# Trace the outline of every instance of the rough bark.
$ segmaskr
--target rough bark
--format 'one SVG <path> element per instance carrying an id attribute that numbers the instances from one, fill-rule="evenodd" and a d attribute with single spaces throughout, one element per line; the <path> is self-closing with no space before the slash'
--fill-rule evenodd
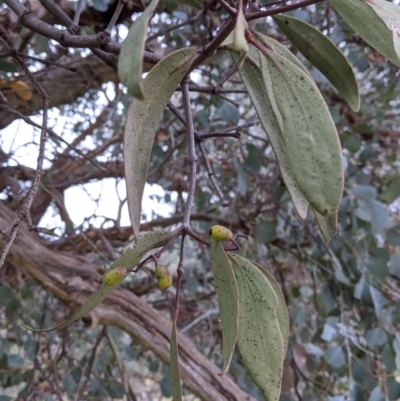
<path id="1" fill-rule="evenodd" d="M 43 241 L 38 238 L 36 234 L 28 232 L 24 227 L 13 246 L 6 262 L 17 268 L 27 275 L 32 277 L 44 288 L 65 303 L 74 308 L 81 304 L 100 282 L 102 266 L 100 260 L 96 254 L 88 254 L 81 256 L 48 249 Z M 93 324 L 106 325 L 115 325 L 129 334 L 141 344 L 154 352 L 163 362 L 168 363 L 169 357 L 169 339 L 171 328 L 171 323 L 169 319 L 146 303 L 133 293 L 123 288 L 119 288 L 91 313 Z M 195 394 L 205 401 L 254 401 L 252 397 L 245 393 L 229 378 L 218 376 L 219 369 L 204 357 L 184 335 L 178 334 L 180 361 L 181 377 L 187 387 Z M 13 214 L 4 203 L 0 201 L 0 227 L 5 228 L 12 222 Z M 5 240 L 1 237 L 0 244 Z"/>

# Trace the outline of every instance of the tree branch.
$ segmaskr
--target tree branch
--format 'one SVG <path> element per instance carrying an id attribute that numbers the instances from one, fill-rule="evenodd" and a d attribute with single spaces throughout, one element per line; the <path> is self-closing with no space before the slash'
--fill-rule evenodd
<path id="1" fill-rule="evenodd" d="M 80 305 L 97 286 L 101 279 L 101 275 L 98 271 L 101 265 L 98 255 L 92 254 L 81 257 L 78 264 L 75 255 L 49 250 L 35 237 L 22 230 L 15 242 L 6 263 L 11 263 L 16 266 L 24 273 L 32 277 L 43 287 L 62 301 L 74 307 Z M 143 346 L 154 352 L 163 362 L 168 364 L 169 358 L 169 336 L 171 329 L 171 321 L 160 312 L 149 306 L 147 302 L 129 291 L 121 287 L 117 289 L 100 305 L 92 312 L 93 324 L 100 325 L 115 325 L 130 335 Z M 178 339 L 180 347 L 180 369 L 183 381 L 190 391 L 204 400 L 223 401 L 256 401 L 244 392 L 227 376 L 220 377 L 218 368 L 208 360 L 195 347 L 192 342 L 178 332 Z M 7 226 L 12 222 L 8 208 L 0 201 L 0 226 Z M 1 246 L 4 238 L 0 238 Z"/>

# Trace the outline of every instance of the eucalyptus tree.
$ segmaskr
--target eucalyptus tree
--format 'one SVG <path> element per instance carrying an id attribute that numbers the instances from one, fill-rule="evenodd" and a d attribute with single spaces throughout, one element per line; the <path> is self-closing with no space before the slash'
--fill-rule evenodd
<path id="1" fill-rule="evenodd" d="M 400 199 L 398 87 L 400 60 L 400 6 L 387 0 L 219 1 L 180 0 L 144 2 L 120 0 L 23 2 L 4 0 L 0 14 L 0 126 L 2 130 L 0 223 L 2 230 L 0 301 L 4 317 L 0 339 L 0 362 L 5 399 L 157 399 L 163 395 L 174 399 L 235 400 L 267 399 L 397 400 L 400 396 L 399 280 L 400 276 Z M 84 208 L 83 198 L 91 200 L 94 210 Z M 148 189 L 162 188 L 148 197 Z"/>

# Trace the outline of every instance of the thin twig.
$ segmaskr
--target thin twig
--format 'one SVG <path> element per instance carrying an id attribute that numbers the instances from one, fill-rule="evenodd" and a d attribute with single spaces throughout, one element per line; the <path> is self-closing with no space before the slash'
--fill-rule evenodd
<path id="1" fill-rule="evenodd" d="M 249 21 L 269 16 L 275 15 L 294 10 L 312 5 L 319 3 L 326 0 L 307 0 L 288 5 L 285 5 L 281 7 L 270 10 L 262 11 L 258 11 L 253 13 L 249 13 L 245 15 L 247 21 Z"/>
<path id="2" fill-rule="evenodd" d="M 104 32 L 109 35 L 111 34 L 111 31 L 116 23 L 121 12 L 125 5 L 127 1 L 128 0 L 118 0 L 118 3 L 113 15 L 107 27 Z"/>
<path id="3" fill-rule="evenodd" d="M 200 138 L 203 137 L 196 131 L 193 132 L 198 143 L 201 154 L 204 160 L 205 166 L 211 183 L 213 187 L 223 206 L 228 206 L 229 202 L 225 198 L 216 180 L 210 164 L 207 157 L 204 146 L 201 142 Z M 168 107 L 183 124 L 186 125 L 186 121 L 178 109 L 172 103 L 168 103 Z"/>
<path id="4" fill-rule="evenodd" d="M 237 13 L 237 9 L 233 7 L 230 6 L 227 2 L 228 1 L 222 0 L 218 0 L 219 4 L 229 13 L 231 17 L 236 18 Z"/>
<path id="5" fill-rule="evenodd" d="M 186 234 L 184 233 L 183 233 L 181 241 L 180 255 L 178 264 L 177 269 L 177 273 L 178 279 L 177 277 L 176 293 L 174 309 L 173 317 L 175 321 L 176 322 L 178 315 L 179 317 L 180 305 L 180 296 L 182 279 L 183 273 L 184 251 L 184 246 Z"/>
<path id="6" fill-rule="evenodd" d="M 85 378 L 84 382 L 78 387 L 74 400 L 74 401 L 78 401 L 82 399 L 82 394 L 87 385 L 89 381 L 92 369 L 94 363 L 97 350 L 102 339 L 105 333 L 106 327 L 107 326 L 103 326 L 103 328 L 94 345 L 93 346 L 91 354 L 86 367 L 85 372 L 84 374 Z"/>
<path id="7" fill-rule="evenodd" d="M 78 0 L 76 7 L 75 13 L 73 21 L 73 25 L 77 27 L 79 32 L 79 22 L 80 16 L 83 10 L 86 5 L 86 0 Z M 72 31 L 71 33 L 75 34 L 76 32 Z M 68 28 L 72 28 L 71 26 Z"/>
<path id="8" fill-rule="evenodd" d="M 148 43 L 152 41 L 157 38 L 177 29 L 179 29 L 185 26 L 190 25 L 196 22 L 199 17 L 203 12 L 199 12 L 198 14 L 193 17 L 192 17 L 185 21 L 175 25 L 170 26 L 163 30 L 159 31 L 155 34 L 151 35 L 146 39 L 146 43 Z"/>
<path id="9" fill-rule="evenodd" d="M 212 186 L 214 190 L 219 198 L 222 206 L 225 207 L 229 206 L 230 202 L 226 199 L 225 198 L 215 178 L 215 176 L 209 161 L 207 155 L 203 142 L 199 142 L 198 144 L 202 157 L 204 161 L 206 170 Z"/>
<path id="10" fill-rule="evenodd" d="M 185 228 L 190 226 L 190 217 L 192 205 L 194 200 L 194 196 L 196 185 L 196 177 L 197 158 L 195 146 L 195 135 L 193 123 L 191 106 L 190 102 L 189 85 L 190 76 L 189 75 L 181 82 L 182 91 L 183 105 L 184 105 L 187 134 L 188 157 L 187 159 L 190 169 L 190 173 L 189 186 L 188 193 L 186 201 L 186 205 L 184 213 L 183 224 Z"/>
<path id="11" fill-rule="evenodd" d="M 104 173 L 107 171 L 95 161 L 87 156 L 80 150 L 74 146 L 70 144 L 59 135 L 49 128 L 46 129 L 50 137 L 52 137 L 65 144 L 69 148 L 74 151 L 96 167 L 97 168 Z M 11 113 L 16 115 L 23 120 L 28 124 L 40 129 L 42 129 L 41 125 L 36 123 L 31 119 L 27 116 L 24 115 L 18 111 L 12 108 L 6 104 L 0 103 L 0 107 L 1 107 Z"/>

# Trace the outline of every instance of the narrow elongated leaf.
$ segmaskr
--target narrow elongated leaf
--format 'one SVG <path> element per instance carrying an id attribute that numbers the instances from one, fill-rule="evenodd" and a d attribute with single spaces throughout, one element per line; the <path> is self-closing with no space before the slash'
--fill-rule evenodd
<path id="1" fill-rule="evenodd" d="M 316 68 L 320 70 L 340 93 L 354 111 L 358 111 L 360 107 L 360 98 L 357 81 L 351 66 L 347 59 L 332 41 L 311 25 L 297 18 L 284 15 L 276 15 L 273 18 L 281 30 L 291 42 Z"/>
<path id="2" fill-rule="evenodd" d="M 124 163 L 129 214 L 135 238 L 137 238 L 139 233 L 141 213 L 141 205 L 156 129 L 166 105 L 177 87 L 188 71 L 196 54 L 196 50 L 192 48 L 185 48 L 172 53 L 157 64 L 148 74 L 143 83 L 146 94 L 146 100 L 132 99 L 127 115 L 127 119 L 124 131 Z"/>
<path id="3" fill-rule="evenodd" d="M 211 266 L 214 276 L 222 328 L 223 344 L 223 352 L 224 364 L 220 374 L 221 375 L 225 374 L 228 370 L 237 341 L 238 336 L 239 316 L 239 292 L 234 272 L 230 261 L 220 242 L 211 238 L 210 250 L 211 256 Z"/>
<path id="4" fill-rule="evenodd" d="M 287 157 L 293 175 L 301 191 L 313 208 L 323 215 L 328 216 L 336 213 L 341 200 L 344 180 L 340 142 L 331 116 L 325 102 L 316 85 L 308 75 L 290 61 L 276 53 L 273 54 L 275 62 L 262 55 L 260 59 L 262 73 L 266 82 L 272 83 L 273 93 L 269 95 L 274 97 L 283 121 L 283 133 Z"/>
<path id="5" fill-rule="evenodd" d="M 129 269 L 134 269 L 138 264 L 145 254 L 154 249 L 161 247 L 165 245 L 172 240 L 174 236 L 176 236 L 176 231 L 168 232 L 156 231 L 146 233 L 146 234 L 138 238 L 133 248 L 127 248 L 112 264 L 110 268 L 111 270 L 119 266 L 124 266 Z"/>
<path id="6" fill-rule="evenodd" d="M 93 293 L 89 297 L 81 307 L 72 316 L 62 323 L 52 328 L 39 330 L 31 328 L 22 323 L 25 328 L 31 331 L 38 332 L 45 332 L 64 328 L 86 315 L 98 305 L 121 283 L 128 273 L 127 269 L 132 269 L 136 267 L 145 254 L 151 250 L 167 244 L 176 234 L 176 232 L 151 232 L 139 238 L 133 249 L 128 249 L 112 264 L 110 269 L 104 274 L 101 286 Z M 112 274 L 116 272 L 119 274 Z"/>
<path id="7" fill-rule="evenodd" d="M 254 262 L 253 263 L 254 265 L 260 269 L 260 270 L 268 280 L 274 291 L 278 299 L 277 308 L 276 313 L 280 328 L 284 345 L 284 357 L 287 351 L 290 333 L 290 324 L 288 311 L 284 297 L 281 288 L 275 279 L 270 272 L 260 265 Z"/>
<path id="8" fill-rule="evenodd" d="M 87 314 L 103 301 L 118 285 L 108 285 L 103 282 L 98 290 L 91 294 L 79 310 L 72 315 L 72 316 L 62 323 L 54 327 L 46 329 L 37 329 L 31 328 L 27 326 L 21 321 L 22 326 L 28 330 L 35 332 L 46 332 L 64 328 L 83 317 Z M 128 274 L 127 270 L 125 274 Z"/>
<path id="9" fill-rule="evenodd" d="M 118 75 L 121 82 L 126 85 L 130 94 L 139 99 L 144 99 L 145 95 L 142 82 L 142 75 L 143 55 L 146 33 L 147 35 L 148 23 L 160 0 L 152 0 L 148 7 L 144 11 L 141 16 L 137 18 L 131 27 L 127 36 L 122 45 L 118 61 Z"/>
<path id="10" fill-rule="evenodd" d="M 385 0 L 365 0 L 373 9 L 380 18 L 385 24 L 387 28 L 391 31 L 393 39 L 393 46 L 395 51 L 398 58 L 400 58 L 400 7 L 397 5 Z"/>
<path id="11" fill-rule="evenodd" d="M 394 47 L 393 40 L 394 32 L 385 25 L 384 21 L 379 17 L 371 6 L 369 2 L 358 0 L 329 0 L 329 2 L 338 14 L 347 22 L 349 26 L 365 40 L 368 44 L 374 48 L 394 64 L 400 68 L 400 58 L 397 54 Z"/>
<path id="12" fill-rule="evenodd" d="M 325 216 L 317 212 L 316 210 L 312 209 L 314 214 L 321 233 L 327 245 L 331 239 L 337 232 L 337 224 L 338 214 L 337 212 L 329 216 Z"/>
<path id="13" fill-rule="evenodd" d="M 264 130 L 269 139 L 280 169 L 281 174 L 290 195 L 293 203 L 300 217 L 304 220 L 307 215 L 308 203 L 298 186 L 294 178 L 290 168 L 286 153 L 284 140 L 279 121 L 277 117 L 277 106 L 271 104 L 259 66 L 259 59 L 258 50 L 250 47 L 249 55 L 247 59 L 239 70 L 239 73 L 259 117 Z M 237 59 L 236 53 L 230 53 L 236 62 Z"/>
<path id="14" fill-rule="evenodd" d="M 176 318 L 173 319 L 172 330 L 170 340 L 170 364 L 171 384 L 173 401 L 182 401 L 182 392 L 180 379 L 179 362 L 178 347 L 176 335 Z"/>
<path id="15" fill-rule="evenodd" d="M 262 34 L 257 31 L 253 31 L 257 40 L 262 44 L 264 44 L 267 48 L 271 48 L 275 52 L 281 56 L 289 60 L 299 68 L 305 73 L 311 77 L 307 69 L 295 55 L 285 46 L 276 40 L 272 38 Z"/>
<path id="16" fill-rule="evenodd" d="M 232 262 L 238 285 L 240 300 L 240 310 L 238 344 L 245 366 L 253 380 L 267 400 L 278 400 L 280 394 L 285 348 L 277 315 L 278 303 L 278 298 L 268 279 L 254 264 L 235 254 L 228 254 Z"/>

